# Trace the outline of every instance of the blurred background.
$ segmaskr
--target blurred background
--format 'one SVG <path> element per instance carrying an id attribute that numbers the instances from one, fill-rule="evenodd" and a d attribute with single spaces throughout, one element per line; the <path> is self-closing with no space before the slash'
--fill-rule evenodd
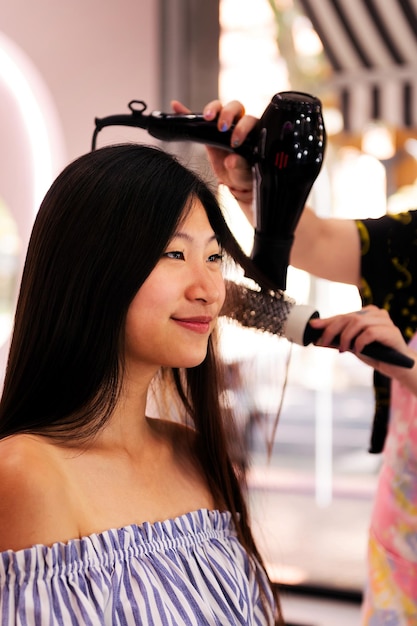
<path id="1" fill-rule="evenodd" d="M 322 99 L 328 140 L 325 162 L 308 202 L 319 214 L 346 217 L 373 217 L 417 206 L 417 4 L 411 0 L 209 0 L 74 0 L 70 3 L 16 0 L 2 5 L 0 31 L 0 374 L 4 370 L 17 290 L 30 230 L 40 201 L 56 174 L 71 160 L 90 150 L 95 118 L 125 112 L 130 99 L 144 100 L 150 110 L 170 111 L 170 99 L 179 99 L 197 112 L 212 98 L 241 99 L 248 113 L 260 116 L 274 93 L 291 89 L 310 92 Z M 273 580 L 282 585 L 289 617 L 307 624 L 334 624 L 334 613 L 326 613 L 332 602 L 343 602 L 337 605 L 338 625 L 358 623 L 358 608 L 364 584 L 367 528 L 381 458 L 367 453 L 373 414 L 372 371 L 352 356 L 320 348 L 291 346 L 287 341 L 224 324 L 222 331 L 223 348 L 231 374 L 227 400 L 238 409 L 240 429 L 248 447 L 247 472 L 256 534 Z M 289 267 L 287 292 L 300 303 L 314 304 L 323 316 L 361 307 L 356 289 L 316 279 Z M 218 190 L 233 231 L 249 252 L 253 233 L 226 190 Z M 206 176 L 210 175 L 203 147 L 186 144 L 165 145 Z M 144 130 L 113 127 L 100 133 L 99 145 L 129 140 L 156 143 Z M 310 609 L 309 598 L 320 598 L 320 608 Z M 281 407 L 278 426 L 274 433 L 277 408 Z"/>

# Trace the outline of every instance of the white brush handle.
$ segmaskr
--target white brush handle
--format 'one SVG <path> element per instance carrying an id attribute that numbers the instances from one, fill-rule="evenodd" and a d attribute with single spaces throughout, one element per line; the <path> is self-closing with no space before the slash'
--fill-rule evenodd
<path id="1" fill-rule="evenodd" d="M 309 342 L 306 336 L 306 330 L 311 319 L 319 316 L 317 311 L 312 305 L 295 304 L 289 312 L 286 322 L 283 325 L 283 336 L 287 338 L 290 341 L 299 345 L 306 346 Z"/>

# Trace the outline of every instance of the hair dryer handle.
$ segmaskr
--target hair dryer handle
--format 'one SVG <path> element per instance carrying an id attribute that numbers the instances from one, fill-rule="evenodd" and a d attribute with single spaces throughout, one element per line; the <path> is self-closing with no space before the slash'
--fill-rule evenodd
<path id="1" fill-rule="evenodd" d="M 234 124 L 227 131 L 220 131 L 217 126 L 217 120 L 206 120 L 201 113 L 188 113 L 184 114 L 153 111 L 148 114 L 145 113 L 147 106 L 143 100 L 131 100 L 129 104 L 130 114 L 113 115 L 103 118 L 95 118 L 95 129 L 92 142 L 93 151 L 96 146 L 97 134 L 105 127 L 118 125 L 136 127 L 144 129 L 152 136 L 162 141 L 189 141 L 217 147 L 232 152 L 236 152 L 245 158 L 249 163 L 253 164 L 256 152 L 255 147 L 258 134 L 257 126 L 252 130 L 241 145 L 235 148 L 231 146 L 231 136 L 234 128 Z"/>
<path id="2" fill-rule="evenodd" d="M 238 153 L 252 164 L 254 160 L 254 147 L 257 136 L 257 132 L 256 128 L 250 132 L 241 146 L 234 148 L 231 145 L 231 136 L 234 128 L 234 124 L 227 131 L 220 131 L 217 126 L 217 120 L 207 121 L 202 114 L 195 113 L 185 114 L 171 114 L 154 111 L 148 115 L 148 132 L 154 137 L 163 141 L 189 141 L 207 145 Z"/>

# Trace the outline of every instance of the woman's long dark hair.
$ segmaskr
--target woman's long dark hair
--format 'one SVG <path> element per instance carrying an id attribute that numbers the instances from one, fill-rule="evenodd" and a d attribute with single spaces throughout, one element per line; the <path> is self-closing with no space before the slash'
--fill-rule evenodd
<path id="1" fill-rule="evenodd" d="M 84 155 L 66 167 L 50 188 L 39 210 L 29 244 L 16 312 L 14 329 L 0 407 L 0 438 L 17 433 L 43 434 L 67 442 L 86 442 L 103 427 L 114 409 L 120 389 L 123 370 L 122 356 L 125 318 L 131 301 L 162 255 L 191 199 L 198 198 L 204 206 L 213 229 L 218 236 L 223 249 L 245 269 L 251 263 L 241 250 L 226 224 L 214 195 L 200 178 L 180 164 L 175 158 L 156 148 L 133 144 L 124 144 L 104 148 Z M 200 445 L 199 456 L 214 496 L 221 497 L 232 515 L 240 538 L 250 555 L 261 560 L 252 537 L 242 487 L 229 456 L 219 397 L 219 375 L 211 340 L 207 356 L 201 365 L 182 372 L 173 372 L 179 394 L 199 436 Z"/>

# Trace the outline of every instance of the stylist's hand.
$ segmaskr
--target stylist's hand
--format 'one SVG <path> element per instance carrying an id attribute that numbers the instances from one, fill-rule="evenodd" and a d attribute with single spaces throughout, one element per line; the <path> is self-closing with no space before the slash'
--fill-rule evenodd
<path id="1" fill-rule="evenodd" d="M 207 146 L 208 155 L 212 168 L 220 184 L 226 185 L 239 203 L 248 220 L 253 224 L 254 219 L 252 207 L 253 193 L 253 182 L 251 169 L 247 161 L 242 157 L 219 148 Z M 219 100 L 213 100 L 204 107 L 203 112 L 204 117 L 209 121 L 217 118 L 217 126 L 220 131 L 225 131 L 235 124 L 231 137 L 231 147 L 238 147 L 244 140 L 257 121 L 255 117 L 246 115 L 243 105 L 237 101 L 232 101 L 223 106 Z M 174 99 L 171 103 L 173 111 L 177 113 L 190 113 L 189 109 Z"/>
<path id="2" fill-rule="evenodd" d="M 400 331 L 391 319 L 387 311 L 372 305 L 369 305 L 358 311 L 326 318 L 311 319 L 310 323 L 312 327 L 322 329 L 323 332 L 316 345 L 331 347 L 336 336 L 340 335 L 339 352 L 352 351 L 363 361 L 389 378 L 395 378 L 408 387 L 413 393 L 417 394 L 417 365 L 410 369 L 385 363 L 360 354 L 366 345 L 377 341 L 406 355 L 416 360 L 417 354 L 404 340 Z"/>

